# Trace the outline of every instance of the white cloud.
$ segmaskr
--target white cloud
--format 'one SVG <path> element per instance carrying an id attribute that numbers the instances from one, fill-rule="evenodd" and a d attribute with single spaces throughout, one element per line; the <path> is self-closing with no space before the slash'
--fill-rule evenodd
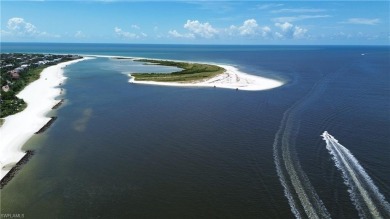
<path id="1" fill-rule="evenodd" d="M 208 22 L 204 23 L 200 23 L 198 20 L 190 21 L 192 20 L 187 20 L 186 25 L 185 23 L 184 28 L 190 31 L 190 32 L 196 36 L 198 36 L 204 38 L 211 38 L 218 34 L 218 31 L 211 26 Z"/>
<path id="2" fill-rule="evenodd" d="M 170 36 L 171 34 L 171 36 L 179 38 L 183 36 L 183 35 L 179 33 L 175 30 L 171 30 L 167 33 L 169 33 Z"/>
<path id="3" fill-rule="evenodd" d="M 139 34 L 134 33 L 130 32 L 123 31 L 121 28 L 117 27 L 116 28 L 115 26 L 114 31 L 118 37 L 120 37 L 126 39 L 138 39 L 147 37 L 147 34 L 146 34 L 142 32 Z"/>
<path id="4" fill-rule="evenodd" d="M 281 17 L 273 18 L 272 20 L 275 22 L 281 23 L 286 22 L 291 22 L 303 20 L 309 19 L 324 18 L 332 17 L 329 15 L 298 15 L 300 16 L 295 16 Z"/>
<path id="5" fill-rule="evenodd" d="M 326 11 L 325 9 L 309 8 L 283 8 L 285 9 L 281 9 L 270 11 L 273 13 L 317 13 Z"/>
<path id="6" fill-rule="evenodd" d="M 36 27 L 32 24 L 27 22 L 22 18 L 15 17 L 10 19 L 9 19 L 7 23 L 7 28 L 13 33 L 19 35 L 35 35 L 39 33 Z"/>
<path id="7" fill-rule="evenodd" d="M 306 33 L 308 30 L 304 28 L 298 27 L 300 26 L 296 26 L 294 27 L 293 38 L 296 39 L 304 38 Z"/>
<path id="8" fill-rule="evenodd" d="M 272 31 L 270 27 L 268 26 L 263 26 L 265 27 L 261 28 L 262 34 L 261 33 L 262 37 L 267 38 L 272 37 Z"/>
<path id="9" fill-rule="evenodd" d="M 195 19 L 194 21 L 188 20 L 184 26 L 184 28 L 188 30 L 187 32 L 180 32 L 175 29 L 168 31 L 168 37 L 177 38 L 189 39 L 204 38 L 211 38 L 217 36 L 221 39 L 237 39 L 244 38 L 256 40 L 267 39 L 269 40 L 274 39 L 298 39 L 307 38 L 311 36 L 306 35 L 308 31 L 306 28 L 295 25 L 289 22 L 275 22 L 274 27 L 270 26 L 262 26 L 254 19 L 247 19 L 240 25 L 232 25 L 228 27 L 224 28 L 216 29 L 212 27 L 209 23 L 201 23 Z"/>
<path id="10" fill-rule="evenodd" d="M 346 21 L 340 23 L 353 24 L 371 25 L 376 25 L 380 23 L 380 19 L 376 18 L 375 19 L 359 18 L 351 18 Z"/>
<path id="11" fill-rule="evenodd" d="M 304 38 L 306 33 L 308 30 L 304 28 L 294 25 L 288 22 L 284 22 L 286 23 L 275 23 L 275 26 L 280 28 L 281 30 L 281 32 L 276 32 L 275 35 L 276 36 L 279 38 L 290 39 L 297 39 Z"/>
<path id="12" fill-rule="evenodd" d="M 175 30 L 171 30 L 167 33 L 171 36 L 175 38 L 186 38 L 191 39 L 195 38 L 195 35 L 191 33 L 182 34 Z"/>
<path id="13" fill-rule="evenodd" d="M 242 25 L 240 26 L 231 25 L 230 27 L 225 29 L 225 33 L 230 36 L 237 36 L 252 37 L 272 38 L 273 36 L 272 30 L 269 26 L 265 26 L 261 27 L 257 22 L 255 19 L 249 19 L 244 21 Z"/>
<path id="14" fill-rule="evenodd" d="M 225 33 L 230 36 L 236 35 L 237 30 L 238 32 L 238 27 L 234 25 L 229 26 L 231 27 L 225 29 Z"/>
<path id="15" fill-rule="evenodd" d="M 206 23 L 202 23 L 197 20 L 191 21 L 193 20 L 186 20 L 188 21 L 184 24 L 184 28 L 188 30 L 190 32 L 185 33 L 181 33 L 176 30 L 172 30 L 168 31 L 168 33 L 170 37 L 179 38 L 185 38 L 189 39 L 200 38 L 212 38 L 216 36 L 219 32 L 219 31 L 213 28 L 212 25 L 207 22 Z"/>
<path id="16" fill-rule="evenodd" d="M 254 36 L 259 34 L 260 28 L 255 19 L 247 19 L 249 20 L 245 20 L 241 26 L 239 26 L 231 25 L 229 28 L 225 29 L 225 31 L 228 35 L 233 36 L 237 35 L 244 36 Z"/>
<path id="17" fill-rule="evenodd" d="M 255 19 L 249 19 L 245 21 L 244 21 L 243 25 L 238 28 L 240 35 L 247 36 L 251 36 L 255 35 L 258 31 L 259 27 Z"/>
<path id="18" fill-rule="evenodd" d="M 274 25 L 278 27 L 284 32 L 286 32 L 292 29 L 293 25 L 290 23 L 286 22 L 284 23 L 277 23 Z"/>
<path id="19" fill-rule="evenodd" d="M 283 34 L 279 33 L 280 32 L 275 32 L 275 37 L 278 38 L 284 38 Z"/>
<path id="20" fill-rule="evenodd" d="M 7 30 L 1 30 L 1 35 L 4 36 L 12 37 L 12 36 L 16 37 L 20 37 L 24 38 L 31 37 L 38 38 L 36 37 L 57 38 L 61 37 L 60 35 L 56 34 L 46 33 L 48 32 L 38 30 L 38 28 L 34 25 L 24 20 L 24 18 L 16 17 L 12 18 L 10 18 L 7 22 Z"/>

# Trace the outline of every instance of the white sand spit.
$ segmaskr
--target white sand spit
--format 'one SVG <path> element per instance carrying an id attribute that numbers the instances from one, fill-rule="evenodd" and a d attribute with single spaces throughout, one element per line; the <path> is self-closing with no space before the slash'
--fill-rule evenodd
<path id="1" fill-rule="evenodd" d="M 191 82 L 165 82 L 143 81 L 135 81 L 133 77 L 129 74 L 130 78 L 129 83 L 145 84 L 154 85 L 173 86 L 196 87 L 212 87 L 221 88 L 236 89 L 250 91 L 254 91 L 265 90 L 275 88 L 283 85 L 283 82 L 258 76 L 248 74 L 241 72 L 236 68 L 232 66 L 226 65 L 217 65 L 227 70 L 223 74 L 217 75 L 218 76 L 203 81 Z"/>
<path id="2" fill-rule="evenodd" d="M 92 58 L 84 58 L 76 60 L 60 63 L 56 65 L 48 67 L 43 70 L 39 79 L 26 86 L 17 96 L 22 99 L 28 104 L 25 110 L 19 113 L 6 117 L 4 123 L 0 128 L 0 175 L 1 179 L 6 175 L 12 165 L 17 163 L 25 154 L 21 149 L 22 147 L 27 141 L 31 137 L 51 119 L 45 116 L 59 100 L 54 99 L 62 92 L 58 85 L 64 82 L 66 78 L 63 74 L 63 68 L 73 63 Z"/>

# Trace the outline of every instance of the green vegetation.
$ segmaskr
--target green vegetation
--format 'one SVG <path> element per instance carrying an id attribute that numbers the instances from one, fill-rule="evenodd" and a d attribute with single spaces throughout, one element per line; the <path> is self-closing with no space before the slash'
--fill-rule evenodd
<path id="1" fill-rule="evenodd" d="M 226 70 L 218 66 L 206 64 L 190 63 L 159 60 L 140 59 L 136 61 L 144 62 L 154 64 L 166 66 L 170 66 L 177 67 L 183 69 L 183 70 L 175 72 L 169 73 L 132 73 L 131 75 L 138 81 L 146 81 L 169 82 L 188 82 L 204 80 L 215 76 L 224 72 Z"/>
<path id="2" fill-rule="evenodd" d="M 27 106 L 23 99 L 20 99 L 16 97 L 12 99 L 3 100 L 2 104 L 1 105 L 1 118 L 5 117 L 9 115 L 15 114 L 15 113 L 23 111 Z"/>
<path id="3" fill-rule="evenodd" d="M 45 65 L 43 66 L 39 66 L 39 67 L 27 70 L 26 73 L 22 74 L 21 76 L 18 80 L 14 81 L 12 85 L 12 89 L 7 92 L 1 91 L 1 99 L 2 97 L 1 108 L 0 117 L 3 118 L 9 115 L 15 114 L 15 113 L 23 111 L 27 106 L 23 99 L 19 99 L 16 95 L 17 94 L 22 90 L 30 83 L 38 79 L 39 79 L 41 71 L 48 66 Z"/>

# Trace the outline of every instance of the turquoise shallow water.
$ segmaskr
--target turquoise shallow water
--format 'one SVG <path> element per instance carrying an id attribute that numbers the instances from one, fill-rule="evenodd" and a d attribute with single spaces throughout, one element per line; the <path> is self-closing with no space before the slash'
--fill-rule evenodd
<path id="1" fill-rule="evenodd" d="M 333 218 L 359 218 L 358 213 L 340 172 L 320 135 L 326 130 L 350 150 L 387 200 L 390 196 L 389 129 L 389 47 L 338 47 L 196 46 L 80 44 L 2 44 L 2 52 L 30 52 L 117 55 L 203 61 L 231 64 L 248 73 L 280 79 L 288 83 L 282 87 L 265 91 L 249 92 L 208 88 L 184 88 L 151 86 L 128 83 L 127 72 L 144 70 L 149 71 L 153 67 L 122 61 L 99 58 L 71 65 L 64 71 L 68 79 L 64 86 L 66 103 L 56 111 L 58 119 L 44 135 L 35 137 L 24 146 L 36 150 L 36 154 L 11 182 L 1 191 L 1 213 L 22 213 L 28 218 L 258 218 L 294 218 L 291 203 L 296 203 L 296 211 L 305 216 L 303 204 L 295 191 L 290 169 L 294 168 L 305 191 L 313 190 L 326 210 L 315 207 L 314 212 L 326 212 Z M 283 176 L 287 187 L 292 189 L 290 203 L 281 182 Z M 316 201 L 316 197 L 307 191 L 306 195 L 312 204 Z M 278 175 L 275 154 L 279 157 L 280 171 Z"/>

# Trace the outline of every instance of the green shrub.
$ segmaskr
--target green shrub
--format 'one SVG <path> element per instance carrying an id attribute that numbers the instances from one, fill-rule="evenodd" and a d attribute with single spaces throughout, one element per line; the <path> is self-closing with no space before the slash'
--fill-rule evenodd
<path id="1" fill-rule="evenodd" d="M 171 66 L 183 69 L 180 71 L 169 73 L 133 73 L 132 76 L 138 81 L 148 81 L 171 82 L 190 82 L 204 80 L 215 76 L 225 72 L 225 69 L 218 66 L 206 64 L 193 63 L 177 62 L 172 61 L 158 60 L 141 59 L 136 61 L 142 62 L 149 63 L 166 66 Z"/>

